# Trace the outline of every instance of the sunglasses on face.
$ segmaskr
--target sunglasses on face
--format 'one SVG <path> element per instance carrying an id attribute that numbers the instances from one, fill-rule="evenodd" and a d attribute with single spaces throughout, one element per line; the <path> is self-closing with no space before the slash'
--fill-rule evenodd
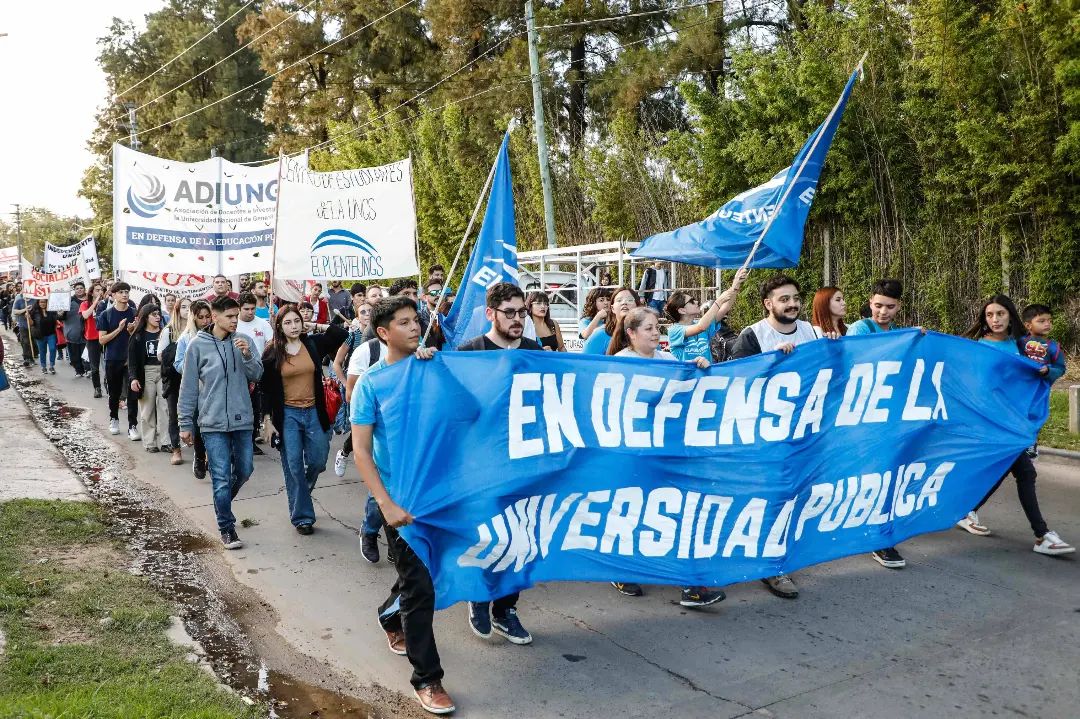
<path id="1" fill-rule="evenodd" d="M 516 318 L 523 319 L 528 316 L 528 311 L 526 308 L 516 309 L 509 308 L 507 309 L 496 309 L 495 312 L 504 316 L 508 321 Z"/>

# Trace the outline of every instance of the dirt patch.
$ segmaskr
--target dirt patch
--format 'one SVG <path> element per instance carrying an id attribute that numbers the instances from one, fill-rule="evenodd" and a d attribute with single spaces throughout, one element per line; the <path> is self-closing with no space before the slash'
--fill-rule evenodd
<path id="1" fill-rule="evenodd" d="M 123 552 L 117 547 L 105 544 L 93 544 L 91 545 L 74 545 L 60 548 L 46 547 L 33 550 L 30 555 L 33 560 L 40 564 L 54 563 L 66 568 L 91 569 L 98 569 L 104 572 L 116 571 L 127 564 L 128 560 Z"/>

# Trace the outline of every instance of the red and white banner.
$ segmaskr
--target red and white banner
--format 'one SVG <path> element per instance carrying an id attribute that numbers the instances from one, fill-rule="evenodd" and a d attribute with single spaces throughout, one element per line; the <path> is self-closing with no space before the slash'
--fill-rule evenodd
<path id="1" fill-rule="evenodd" d="M 72 282 L 83 277 L 84 268 L 78 258 L 68 265 L 47 271 L 33 266 L 23 258 L 22 266 L 23 295 L 30 298 L 47 299 L 52 291 L 63 292 L 69 292 Z"/>
<path id="2" fill-rule="evenodd" d="M 10 246 L 12 247 L 0 248 L 0 272 L 16 272 L 19 268 L 19 262 L 17 246 Z"/>
<path id="3" fill-rule="evenodd" d="M 213 292 L 213 275 L 143 272 L 121 271 L 118 278 L 131 286 L 129 297 L 136 305 L 147 294 L 154 294 L 163 302 L 166 294 L 172 294 L 182 298 L 201 299 L 205 298 Z M 234 291 L 239 289 L 239 277 L 229 277 L 232 282 Z"/>

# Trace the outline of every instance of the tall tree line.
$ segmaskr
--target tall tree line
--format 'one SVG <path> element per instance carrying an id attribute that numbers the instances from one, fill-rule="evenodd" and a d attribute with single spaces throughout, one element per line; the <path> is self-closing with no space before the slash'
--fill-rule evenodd
<path id="1" fill-rule="evenodd" d="M 874 278 L 893 275 L 905 281 L 907 321 L 954 332 L 971 322 L 979 297 L 1002 290 L 1022 301 L 1046 301 L 1062 314 L 1057 332 L 1076 348 L 1080 328 L 1080 2 L 1067 0 L 717 0 L 708 4 L 652 0 L 537 0 L 542 82 L 560 245 L 640 237 L 699 219 L 784 166 L 831 107 L 857 59 L 868 50 L 868 59 L 826 163 L 796 275 L 810 288 L 831 281 L 860 303 Z M 255 2 L 193 52 L 102 109 L 92 146 L 102 159 L 87 171 L 84 187 L 101 223 L 110 219 L 108 147 L 128 133 L 116 120 L 126 102 L 144 104 L 251 41 L 251 46 L 138 114 L 141 127 L 153 127 L 263 79 L 260 85 L 206 111 L 143 136 L 145 151 L 185 160 L 204 159 L 212 148 L 230 160 L 251 161 L 320 144 L 311 162 L 325 170 L 413 157 L 423 262 L 448 262 L 456 248 L 504 130 L 513 117 L 522 125 L 511 137 L 520 247 L 543 246 L 543 203 L 534 141 L 523 3 L 516 0 L 301 0 Z M 239 0 L 170 0 L 139 32 L 118 20 L 103 40 L 100 61 L 117 93 L 141 79 L 242 6 Z M 750 321 L 758 311 L 749 297 L 737 309 L 737 321 Z M 698 273 L 689 271 L 680 283 L 697 285 Z"/>

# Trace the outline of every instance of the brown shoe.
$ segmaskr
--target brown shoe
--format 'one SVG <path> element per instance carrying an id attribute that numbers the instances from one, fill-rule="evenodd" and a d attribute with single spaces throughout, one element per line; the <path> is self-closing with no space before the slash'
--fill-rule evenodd
<path id="1" fill-rule="evenodd" d="M 394 654 L 403 656 L 406 655 L 405 638 L 403 631 L 385 631 L 389 649 Z"/>
<path id="2" fill-rule="evenodd" d="M 796 586 L 792 580 L 786 575 L 777 575 L 777 576 L 765 578 L 761 580 L 773 594 L 782 598 L 789 599 L 793 599 L 798 597 L 798 591 Z"/>
<path id="3" fill-rule="evenodd" d="M 442 686 L 441 682 L 436 681 L 415 690 L 415 694 L 424 709 L 429 712 L 435 714 L 446 714 L 454 712 L 456 708 L 452 700 Z"/>
<path id="4" fill-rule="evenodd" d="M 184 461 L 182 457 L 181 450 L 177 447 L 172 450 L 170 462 L 171 465 L 181 465 Z"/>

